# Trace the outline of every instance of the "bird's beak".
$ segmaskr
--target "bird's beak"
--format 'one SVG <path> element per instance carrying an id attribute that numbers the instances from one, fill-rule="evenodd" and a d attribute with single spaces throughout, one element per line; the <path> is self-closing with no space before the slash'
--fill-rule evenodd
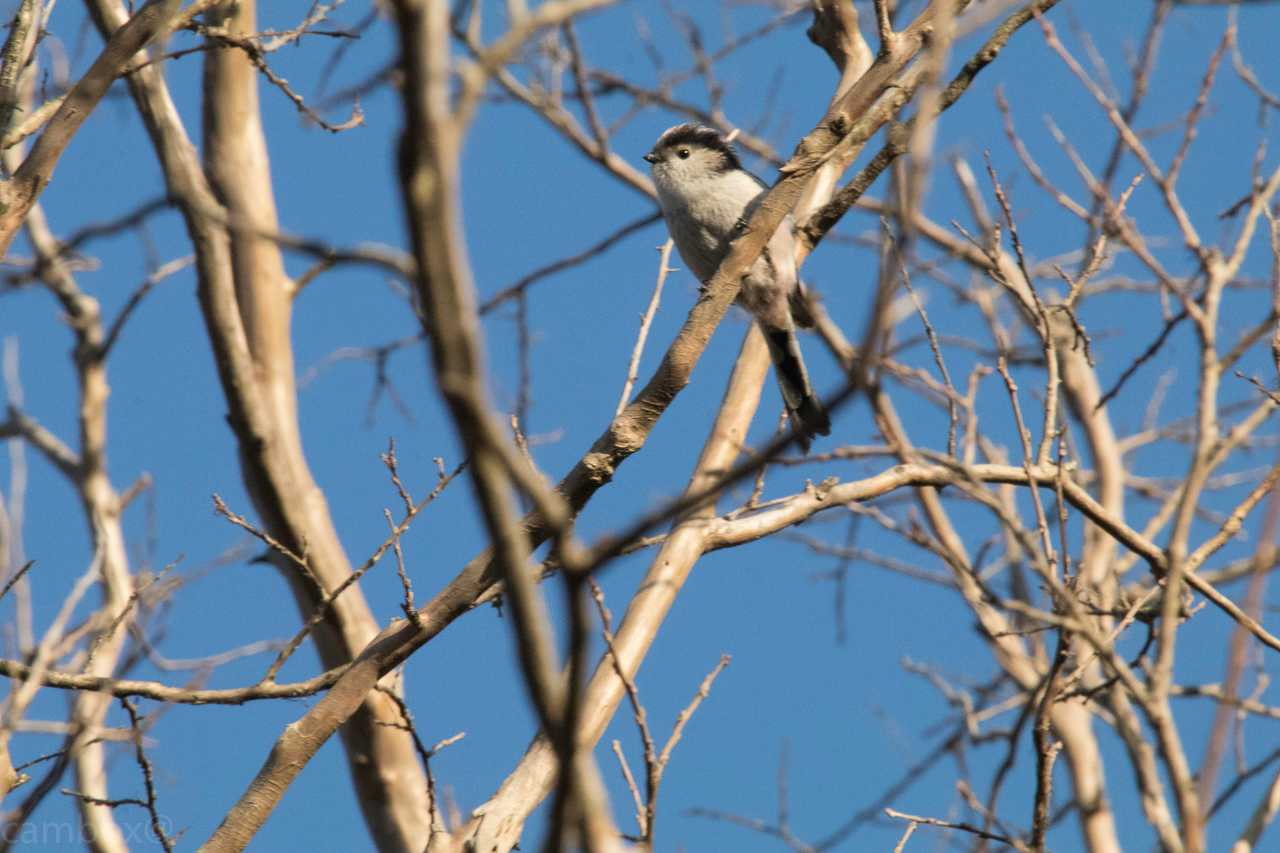
<path id="1" fill-rule="evenodd" d="M 658 154 L 653 151 L 651 151 L 643 155 L 643 159 L 651 164 L 655 164 L 659 162 L 660 158 Z"/>

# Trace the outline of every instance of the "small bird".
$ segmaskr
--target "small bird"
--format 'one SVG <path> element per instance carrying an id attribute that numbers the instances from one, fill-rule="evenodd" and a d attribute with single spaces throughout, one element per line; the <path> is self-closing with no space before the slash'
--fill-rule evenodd
<path id="1" fill-rule="evenodd" d="M 680 124 L 666 130 L 643 159 L 650 163 L 659 202 L 671 236 L 685 264 L 705 286 L 711 278 L 768 187 L 744 168 L 730 143 L 715 129 L 693 124 Z M 798 344 L 792 300 L 801 295 L 795 264 L 792 216 L 788 216 L 744 278 L 736 301 L 752 314 L 766 339 L 783 400 L 806 452 L 812 436 L 830 434 L 830 420 L 811 387 Z"/>

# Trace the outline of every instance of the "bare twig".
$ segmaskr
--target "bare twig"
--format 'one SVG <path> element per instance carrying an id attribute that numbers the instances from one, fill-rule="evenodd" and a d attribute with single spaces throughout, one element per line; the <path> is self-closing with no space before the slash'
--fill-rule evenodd
<path id="1" fill-rule="evenodd" d="M 174 848 L 174 841 L 165 833 L 157 806 L 157 796 L 152 765 L 143 748 L 143 738 L 144 732 L 141 719 L 135 706 L 128 698 L 120 697 L 120 703 L 129 716 L 131 730 L 133 734 L 134 756 L 142 774 L 146 798 L 143 804 L 150 816 L 152 832 L 167 853 L 171 853 Z"/>
<path id="2" fill-rule="evenodd" d="M 1017 839 L 1002 835 L 990 833 L 968 823 L 948 821 L 936 818 L 906 814 L 891 808 L 885 808 L 884 813 L 891 818 L 909 821 L 914 824 L 933 826 L 948 829 L 953 829 L 972 834 L 984 839 L 996 841 L 1006 844 L 1018 851 L 1024 851 L 1028 849 L 1024 843 Z"/>
<path id="3" fill-rule="evenodd" d="M 653 293 L 646 309 L 642 316 L 641 323 L 636 342 L 628 366 L 627 374 L 614 417 L 619 417 L 626 408 L 639 371 L 639 365 L 650 327 L 658 307 L 667 274 L 672 271 L 668 265 L 674 242 L 668 239 L 660 249 L 659 269 Z"/>

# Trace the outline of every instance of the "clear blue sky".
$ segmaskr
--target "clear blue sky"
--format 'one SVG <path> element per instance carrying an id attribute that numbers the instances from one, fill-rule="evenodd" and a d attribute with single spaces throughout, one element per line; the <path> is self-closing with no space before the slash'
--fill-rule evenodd
<path id="1" fill-rule="evenodd" d="M 955 715 L 929 683 L 902 670 L 904 658 L 930 664 L 964 685 L 987 682 L 994 665 L 955 593 L 859 563 L 848 576 L 846 642 L 837 644 L 832 585 L 814 579 L 837 563 L 793 543 L 774 541 L 708 556 L 698 566 L 643 667 L 639 683 L 655 731 L 664 734 L 721 652 L 734 658 L 687 730 L 668 772 L 659 807 L 659 850 L 780 850 L 777 840 L 684 814 L 697 805 L 775 821 L 779 755 L 788 754 L 792 832 L 815 843 L 870 803 L 949 731 Z M 183 558 L 176 571 L 193 579 L 174 599 L 160 649 L 170 658 L 196 657 L 295 632 L 299 620 L 284 582 L 267 566 L 240 562 L 205 573 L 203 566 L 242 537 L 212 512 L 211 493 L 250 513 L 189 272 L 166 281 L 140 307 L 111 359 L 110 470 L 118 489 L 148 471 L 156 487 L 126 515 L 135 567 Z M 467 140 L 463 168 L 468 247 L 481 296 L 497 292 L 537 266 L 582 249 L 653 206 L 600 171 L 520 105 L 486 105 Z M 530 423 L 538 463 L 558 480 L 611 419 L 665 232 L 655 224 L 590 263 L 537 284 L 529 305 L 533 381 Z M 352 559 L 362 560 L 386 535 L 382 507 L 397 504 L 377 455 L 395 437 L 406 482 L 420 495 L 434 482 L 433 456 L 455 465 L 459 449 L 418 347 L 394 355 L 390 374 L 412 417 L 407 419 L 384 396 L 367 418 L 372 367 L 348 360 L 329 368 L 300 392 L 302 428 L 310 461 Z M 1082 228 L 1031 184 L 1005 141 L 993 95 L 1003 85 L 1027 142 L 1051 176 L 1080 198 L 1086 197 L 1041 117 L 1050 115 L 1098 170 L 1113 138 L 1099 110 L 1029 25 L 940 123 L 939 154 L 963 154 L 978 171 L 987 150 L 1008 187 L 1030 252 L 1039 259 L 1080 248 Z M 508 624 L 489 608 L 463 618 L 408 662 L 408 700 L 428 743 L 463 730 L 468 736 L 433 763 L 439 779 L 464 813 L 490 795 L 522 753 L 534 726 L 511 654 Z M 335 136 L 305 125 L 278 91 L 261 91 L 282 227 L 339 244 L 405 243 L 393 168 L 399 102 L 385 89 L 365 99 L 366 126 Z M 162 811 L 188 847 L 205 839 L 256 771 L 278 733 L 311 704 L 300 700 L 230 708 L 170 708 L 152 733 Z M 77 135 L 42 200 L 58 234 L 125 211 L 163 192 L 158 170 L 129 98 L 118 86 Z M 659 423 L 645 448 L 587 508 L 580 531 L 591 538 L 681 490 L 700 447 L 746 325 L 731 313 L 681 396 Z M 784 153 L 820 117 L 836 78 L 827 57 L 807 42 L 802 18 L 718 66 L 730 118 L 751 128 L 771 87 L 778 92 L 763 132 Z M 378 345 L 414 332 L 416 319 L 380 272 L 345 266 L 322 276 L 298 299 L 294 336 L 300 374 L 339 348 Z M 1255 100 L 1225 66 L 1180 189 L 1194 221 L 1210 239 L 1225 233 L 1214 217 L 1244 194 L 1257 137 Z M 253 845 L 260 850 L 369 848 L 336 738 L 304 770 Z M 30 288 L 0 300 L 0 336 L 19 340 L 27 410 L 69 441 L 75 424 L 69 335 L 49 294 Z M 41 629 L 90 559 L 80 509 L 69 486 L 35 454 L 27 453 L 31 477 L 24 537 Z M 1175 10 L 1140 127 L 1158 126 L 1185 113 L 1227 21 L 1222 8 Z M 483 545 L 468 488 L 456 483 L 415 525 L 403 544 L 419 599 L 434 593 Z M 149 250 L 162 262 L 190 251 L 177 214 L 152 217 L 145 233 L 92 242 L 80 281 L 112 317 L 145 274 Z M 669 68 L 691 62 L 661 5 L 632 0 L 580 24 L 589 61 L 646 83 L 654 79 L 634 22 L 648 19 Z M 1125 93 L 1128 60 L 1151 12 L 1148 1 L 1065 0 L 1052 15 L 1077 56 L 1086 56 L 1072 22 L 1087 30 Z M 858 335 L 877 269 L 873 251 L 833 240 L 821 246 L 803 272 L 851 337 Z M 1113 379 L 1158 328 L 1149 303 L 1125 294 L 1098 299 L 1085 313 L 1104 383 Z M 1113 407 L 1119 430 L 1136 430 L 1158 376 L 1177 371 L 1166 411 L 1184 411 L 1193 391 L 1194 341 L 1184 329 Z M 1126 849 L 1152 844 L 1116 739 L 1098 725 L 1107 754 L 1110 793 Z M 1218 679 L 1225 620 L 1207 612 L 1185 634 L 1179 660 L 1184 681 Z M 485 320 L 495 400 L 509 410 L 518 387 L 513 316 L 504 308 Z M 959 816 L 955 762 L 944 759 L 892 803 L 902 811 Z M 1275 5 L 1242 10 L 1241 46 L 1261 79 L 1280 91 L 1280 55 L 1274 50 Z M 692 304 L 696 283 L 683 271 L 670 279 L 641 372 L 647 376 Z M 712 49 L 765 17 L 755 5 L 691 4 Z M 380 22 L 351 51 L 329 88 L 361 79 L 393 55 L 389 27 Z M 99 44 L 77 3 L 61 3 L 50 26 L 80 71 Z M 331 44 L 315 40 L 272 56 L 272 65 L 308 96 Z M 987 338 L 976 317 L 930 281 L 918 281 L 941 333 Z M 651 108 L 617 135 L 614 149 L 634 163 L 675 116 Z M 167 65 L 189 132 L 198 138 L 199 55 Z M 859 477 L 886 461 L 772 471 L 768 495 L 793 493 L 807 477 Z M 895 396 L 916 441 L 943 448 L 946 420 L 904 392 Z M 611 607 L 619 614 L 653 553 L 618 560 L 602 576 Z M 397 617 L 400 589 L 392 565 L 379 565 L 362 584 L 381 622 Z M 1030 823 L 1030 753 L 1024 750 L 1001 802 L 1016 826 Z M 842 411 L 833 437 L 816 448 L 876 441 L 865 405 Z M 937 176 L 926 208 L 938 221 L 969 220 L 945 171 Z M 1265 293 L 1233 293 L 1223 326 L 1233 333 L 1263 316 Z M 1148 234 L 1173 235 L 1148 181 L 1129 208 Z M 902 827 L 871 822 L 838 850 L 890 849 Z M 1198 764 L 1211 705 L 1180 705 L 1192 760 Z M 631 831 L 631 809 L 611 755 L 600 753 L 619 825 Z M 253 682 L 269 661 L 260 656 L 221 668 L 211 687 Z M 860 546 L 942 568 L 863 524 Z M 983 392 L 992 432 L 1008 441 L 1005 392 L 990 382 Z M 812 339 L 804 344 L 819 389 L 840 383 L 835 365 Z M 113 796 L 140 791 L 128 754 L 113 751 Z M 66 695 L 46 689 L 30 711 L 33 719 L 62 719 Z M 1153 453 L 1134 457 L 1140 474 L 1176 475 L 1182 463 Z M 35 819 L 39 823 L 75 820 L 68 798 L 52 794 Z M 292 26 L 311 4 L 272 4 L 263 26 Z M 771 432 L 780 402 L 770 379 L 753 439 Z M 625 710 L 604 738 L 622 738 L 636 767 L 641 753 Z M 15 761 L 56 748 L 55 737 L 20 736 Z M 847 519 L 816 520 L 805 532 L 841 543 Z M 1255 758 L 1275 747 L 1275 734 L 1250 723 L 1248 749 Z M 314 675 L 319 662 L 308 649 L 291 661 L 282 678 Z M 1002 750 L 967 754 L 976 778 L 987 779 Z M 1078 842 L 1072 818 L 1050 838 L 1055 850 L 1074 850 Z M 1222 826 L 1239 828 L 1257 793 L 1245 793 Z M 852 214 L 840 229 L 846 236 L 874 230 L 874 220 Z M 695 77 L 677 90 L 682 98 L 705 104 L 706 87 Z M 1269 261 L 1260 242 L 1244 273 L 1265 278 Z M 967 376 L 972 354 L 947 348 L 954 376 Z M 1265 346 L 1240 366 L 1269 379 Z M 1250 399 L 1248 385 L 1229 377 L 1223 399 Z M 1177 139 L 1166 134 L 1152 144 L 1165 161 Z M 350 4 L 335 19 L 354 23 L 365 7 Z M 932 371 L 927 351 L 916 347 L 908 359 Z M 620 99 L 601 102 L 609 120 L 626 107 Z M 120 821 L 141 827 L 143 812 L 123 810 Z M 182 679 L 141 665 L 134 676 Z M 289 272 L 299 274 L 310 261 L 290 257 Z M 1138 170 L 1130 158 L 1121 169 L 1122 183 Z M 909 849 L 928 849 L 934 841 L 918 835 Z M 1191 265 L 1169 252 L 1175 272 Z M 1138 272 L 1126 257 L 1115 272 Z M 526 846 L 540 839 L 535 819 Z"/>

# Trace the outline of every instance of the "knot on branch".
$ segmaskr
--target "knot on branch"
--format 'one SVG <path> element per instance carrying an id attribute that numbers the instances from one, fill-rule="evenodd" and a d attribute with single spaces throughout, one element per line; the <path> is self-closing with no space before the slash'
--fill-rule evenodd
<path id="1" fill-rule="evenodd" d="M 820 503 L 828 501 L 831 490 L 839 484 L 839 478 L 834 476 L 829 476 L 816 485 L 807 479 L 805 482 L 805 492 L 815 501 Z"/>
<path id="2" fill-rule="evenodd" d="M 611 454 L 603 452 L 590 452 L 584 456 L 582 462 L 583 468 L 587 471 L 589 479 L 594 483 L 601 484 L 608 482 L 612 477 L 615 471 Z"/>

